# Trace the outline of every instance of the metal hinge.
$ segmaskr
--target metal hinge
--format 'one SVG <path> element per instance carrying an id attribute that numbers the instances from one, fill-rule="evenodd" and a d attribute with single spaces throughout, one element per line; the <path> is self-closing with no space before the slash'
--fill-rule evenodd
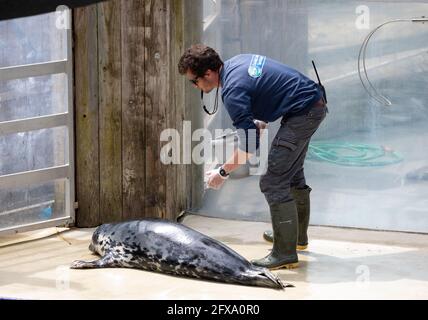
<path id="1" fill-rule="evenodd" d="M 78 202 L 74 202 L 74 209 L 78 209 Z"/>

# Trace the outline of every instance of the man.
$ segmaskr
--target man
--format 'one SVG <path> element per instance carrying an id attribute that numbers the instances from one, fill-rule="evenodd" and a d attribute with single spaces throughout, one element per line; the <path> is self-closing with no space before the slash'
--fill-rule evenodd
<path id="1" fill-rule="evenodd" d="M 261 260 L 252 260 L 253 264 L 271 269 L 293 268 L 298 266 L 298 257 L 295 249 L 305 249 L 308 243 L 307 232 L 309 221 L 309 195 L 311 188 L 306 185 L 303 166 L 310 139 L 326 116 L 327 108 L 320 86 L 296 70 L 264 56 L 248 54 L 239 55 L 223 63 L 219 56 L 212 48 L 199 44 L 187 49 L 179 63 L 179 72 L 184 75 L 199 89 L 205 94 L 221 86 L 223 102 L 235 126 L 238 130 L 239 144 L 232 157 L 219 169 L 208 173 L 208 186 L 215 189 L 220 188 L 231 173 L 239 167 L 239 159 L 248 159 L 258 149 L 260 123 L 273 122 L 282 117 L 281 126 L 272 144 L 268 158 L 267 172 L 260 178 L 260 187 L 270 207 L 273 230 L 264 233 L 265 240 L 273 241 L 273 248 L 270 254 Z M 256 130 L 256 134 L 249 133 Z"/>

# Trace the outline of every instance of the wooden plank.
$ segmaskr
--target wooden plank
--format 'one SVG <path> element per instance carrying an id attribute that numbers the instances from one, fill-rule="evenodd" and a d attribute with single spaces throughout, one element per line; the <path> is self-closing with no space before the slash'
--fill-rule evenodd
<path id="1" fill-rule="evenodd" d="M 122 84 L 121 41 L 121 15 L 117 13 L 120 12 L 121 4 L 121 0 L 114 0 L 98 4 L 98 47 L 99 81 L 99 141 L 100 153 L 99 157 L 100 165 L 100 209 L 101 219 L 103 223 L 122 221 L 122 114 L 121 88 Z"/>
<path id="2" fill-rule="evenodd" d="M 168 6 L 169 0 L 147 0 L 145 3 L 145 41 L 144 45 L 145 49 L 145 102 L 146 150 L 146 167 L 145 174 L 146 186 L 145 193 L 146 217 L 166 217 L 166 168 L 160 163 L 160 154 L 161 146 L 159 137 L 162 130 L 166 129 L 166 115 L 170 97 L 169 84 L 169 34 L 168 30 L 169 22 L 169 11 Z"/>
<path id="3" fill-rule="evenodd" d="M 123 181 L 123 219 L 126 220 L 130 219 L 141 218 L 145 216 L 145 192 L 146 188 L 145 173 L 145 147 L 146 139 L 144 94 L 145 74 L 144 69 L 145 65 L 144 56 L 144 34 L 145 0 L 123 0 L 121 3 L 121 14 L 122 34 L 121 38 L 122 54 L 122 159 Z"/>
<path id="4" fill-rule="evenodd" d="M 180 58 L 184 51 L 184 0 L 173 1 L 171 6 L 170 39 L 171 37 L 170 80 L 169 85 L 171 89 L 170 102 L 171 107 L 167 113 L 167 121 L 168 127 L 173 128 L 179 131 L 182 138 L 182 124 L 184 119 L 185 105 L 185 82 L 178 71 L 178 63 Z M 182 164 L 167 167 L 167 196 L 166 209 L 167 213 L 166 217 L 171 220 L 176 220 L 181 211 L 186 208 L 186 200 L 188 193 L 186 189 L 186 166 Z"/>
<path id="5" fill-rule="evenodd" d="M 184 48 L 188 48 L 193 44 L 202 42 L 203 26 L 203 15 L 202 10 L 203 8 L 202 1 L 190 1 L 184 0 L 184 39 L 183 37 Z M 186 180 L 185 195 L 187 198 L 186 208 L 195 209 L 201 207 L 204 188 L 203 181 L 203 165 L 192 164 L 186 166 L 186 173 L 185 182 Z M 200 105 L 200 96 L 199 92 L 189 85 L 183 76 L 181 80 L 185 82 L 185 88 L 184 97 L 185 101 L 184 120 L 190 120 L 192 124 L 192 131 L 203 127 L 203 118 L 202 120 L 203 111 L 196 107 Z M 199 142 L 195 142 L 191 144 L 193 148 Z"/>
<path id="6" fill-rule="evenodd" d="M 181 7 L 182 1 L 170 1 L 168 4 L 168 17 L 169 33 L 166 35 L 169 39 L 169 54 L 167 63 L 169 68 L 169 75 L 168 84 L 170 93 L 168 97 L 169 101 L 167 105 L 166 120 L 166 127 L 176 129 L 176 119 L 179 118 L 180 106 L 176 105 L 177 97 L 177 92 L 175 88 L 177 81 L 177 73 L 175 65 L 177 60 L 176 41 L 176 37 L 180 37 L 180 33 L 177 34 L 177 29 L 176 21 L 181 19 Z M 164 165 L 166 172 L 166 189 L 165 218 L 169 220 L 175 220 L 179 212 L 179 203 L 178 205 L 179 197 L 178 165 Z"/>
<path id="7" fill-rule="evenodd" d="M 97 51 L 97 7 L 94 5 L 74 10 L 74 30 L 75 68 L 74 72 L 75 76 L 75 97 L 76 121 L 76 198 L 79 203 L 79 208 L 76 214 L 76 225 L 79 227 L 92 227 L 100 224 L 99 167 L 98 122 L 98 74 Z"/>
<path id="8" fill-rule="evenodd" d="M 202 19 L 202 2 L 182 0 L 180 1 L 174 1 L 174 6 L 171 7 L 172 12 L 170 26 L 171 24 L 171 72 L 170 76 L 171 98 L 170 105 L 175 109 L 168 109 L 167 118 L 167 123 L 179 131 L 181 137 L 184 138 L 183 133 L 183 120 L 191 121 L 192 127 L 192 131 L 203 126 L 201 110 L 193 106 L 199 106 L 199 92 L 187 84 L 186 78 L 179 74 L 177 66 L 180 58 L 186 48 L 195 43 L 201 42 L 203 26 Z M 175 220 L 182 210 L 193 208 L 197 208 L 202 204 L 203 186 L 203 166 L 179 164 L 175 166 L 176 174 L 172 173 L 170 168 L 168 168 L 167 175 L 167 210 L 172 211 L 167 217 Z M 171 192 L 168 190 L 174 190 L 175 203 L 168 199 Z M 174 186 L 170 186 L 172 177 L 176 178 Z M 181 155 L 180 159 L 183 159 L 183 148 L 181 148 Z M 173 117 L 175 113 L 175 124 Z"/>

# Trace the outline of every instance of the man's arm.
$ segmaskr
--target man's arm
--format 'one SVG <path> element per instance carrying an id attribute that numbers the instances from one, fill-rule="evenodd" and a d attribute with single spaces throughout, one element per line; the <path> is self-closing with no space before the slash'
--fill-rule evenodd
<path id="1" fill-rule="evenodd" d="M 231 173 L 237 169 L 242 165 L 246 164 L 247 160 L 252 157 L 253 153 L 248 153 L 244 151 L 239 148 L 236 148 L 231 158 L 225 162 L 225 163 L 222 167 L 227 173 Z M 260 137 L 263 133 L 267 125 L 268 124 L 264 122 L 259 120 L 254 120 L 255 125 L 256 125 L 259 130 Z"/>
<path id="2" fill-rule="evenodd" d="M 222 167 L 225 171 L 229 174 L 237 169 L 242 165 L 246 164 L 246 162 L 253 154 L 245 152 L 239 148 L 236 148 L 231 158 L 227 161 L 225 163 Z M 218 170 L 215 170 L 207 172 L 207 186 L 214 189 L 218 190 L 224 183 L 226 178 L 221 177 Z M 260 136 L 261 136 L 267 124 L 261 121 L 255 121 L 256 126 L 260 129 Z"/>
<path id="3" fill-rule="evenodd" d="M 250 158 L 252 155 L 238 148 L 236 148 L 232 157 L 221 167 L 229 174 L 238 168 L 242 165 L 246 163 L 246 160 Z M 221 188 L 227 178 L 228 177 L 222 177 L 219 170 L 213 170 L 206 173 L 207 181 L 207 187 L 217 190 Z"/>
<path id="4" fill-rule="evenodd" d="M 238 148 L 236 148 L 231 158 L 227 161 L 225 163 L 222 167 L 227 173 L 231 173 L 237 169 L 242 165 L 246 164 L 247 160 L 253 155 Z"/>

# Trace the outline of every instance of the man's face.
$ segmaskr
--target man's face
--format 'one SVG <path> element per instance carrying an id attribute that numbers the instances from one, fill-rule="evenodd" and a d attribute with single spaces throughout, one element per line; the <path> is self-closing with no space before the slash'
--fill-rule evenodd
<path id="1" fill-rule="evenodd" d="M 188 70 L 186 74 L 187 79 L 192 82 L 193 86 L 201 90 L 205 93 L 208 93 L 218 86 L 218 73 L 211 70 L 207 70 L 207 71 L 203 77 L 198 77 L 189 70 Z"/>

